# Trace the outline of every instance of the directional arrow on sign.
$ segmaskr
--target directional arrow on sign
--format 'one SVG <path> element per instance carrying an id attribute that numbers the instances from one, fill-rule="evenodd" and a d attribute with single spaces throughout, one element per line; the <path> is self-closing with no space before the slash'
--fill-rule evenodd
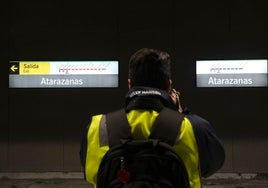
<path id="1" fill-rule="evenodd" d="M 9 69 L 9 74 L 19 74 L 19 68 L 20 70 L 19 63 L 20 62 L 12 62 L 11 64 L 10 62 Z"/>
<path id="2" fill-rule="evenodd" d="M 13 65 L 10 69 L 14 72 L 17 72 L 15 71 L 19 68 L 15 66 L 17 65 Z"/>

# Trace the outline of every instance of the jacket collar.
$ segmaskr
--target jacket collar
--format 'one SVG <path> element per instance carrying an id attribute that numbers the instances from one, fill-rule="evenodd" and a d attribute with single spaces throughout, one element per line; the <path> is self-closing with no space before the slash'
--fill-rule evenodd
<path id="1" fill-rule="evenodd" d="M 176 107 L 171 98 L 168 92 L 165 91 L 160 89 L 148 87 L 132 87 L 126 95 L 126 110 L 127 112 L 134 109 L 141 109 L 152 110 L 161 111 L 163 107 L 167 107 L 176 110 Z"/>

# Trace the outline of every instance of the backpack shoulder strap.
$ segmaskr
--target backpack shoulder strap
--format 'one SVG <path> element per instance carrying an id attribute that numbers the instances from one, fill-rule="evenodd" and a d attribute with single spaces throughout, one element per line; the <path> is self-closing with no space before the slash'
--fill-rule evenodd
<path id="1" fill-rule="evenodd" d="M 149 138 L 152 139 L 159 139 L 163 142 L 167 143 L 172 146 L 176 143 L 179 133 L 181 127 L 181 123 L 184 117 L 185 116 L 181 113 L 180 113 L 177 111 L 164 107 L 161 111 L 159 115 L 155 121 L 154 125 L 153 125 L 151 134 Z"/>
<path id="2" fill-rule="evenodd" d="M 159 139 L 164 142 L 167 143 L 172 146 L 176 143 L 179 132 L 184 115 L 178 112 L 168 108 L 164 107 L 160 112 L 160 113 L 154 123 L 151 134 L 148 139 Z M 111 147 L 121 143 L 121 140 L 127 140 L 132 139 L 131 129 L 130 128 L 126 115 L 125 109 L 122 109 L 106 114 L 106 121 L 108 134 L 109 146 Z"/>
<path id="3" fill-rule="evenodd" d="M 121 140 L 127 140 L 132 139 L 131 131 L 126 115 L 125 109 L 122 108 L 122 109 L 106 114 L 106 120 L 108 136 L 109 144 L 110 147 L 114 146 L 121 143 Z"/>

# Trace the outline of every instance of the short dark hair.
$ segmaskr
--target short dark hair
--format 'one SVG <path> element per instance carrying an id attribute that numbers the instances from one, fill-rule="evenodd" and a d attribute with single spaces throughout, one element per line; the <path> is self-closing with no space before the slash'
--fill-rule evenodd
<path id="1" fill-rule="evenodd" d="M 129 64 L 129 74 L 128 76 L 131 81 L 131 85 L 134 86 L 142 86 L 153 87 L 161 89 L 166 90 L 168 85 L 171 78 L 170 60 L 170 56 L 167 52 L 154 49 L 146 48 L 142 48 L 133 54 L 130 59 Z"/>

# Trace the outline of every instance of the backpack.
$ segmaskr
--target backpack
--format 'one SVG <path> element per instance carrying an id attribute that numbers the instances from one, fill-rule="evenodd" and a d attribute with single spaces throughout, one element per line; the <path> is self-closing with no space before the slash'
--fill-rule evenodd
<path id="1" fill-rule="evenodd" d="M 127 120 L 125 111 L 124 109 L 106 114 L 106 119 L 109 143 L 110 148 L 104 156 L 99 167 L 97 178 L 97 188 L 151 188 L 189 188 L 189 181 L 186 169 L 182 160 L 173 149 L 172 146 L 176 143 L 181 123 L 184 116 L 181 114 L 168 108 L 163 108 L 154 123 L 151 134 L 147 140 L 133 140 L 131 134 L 130 127 Z"/>

